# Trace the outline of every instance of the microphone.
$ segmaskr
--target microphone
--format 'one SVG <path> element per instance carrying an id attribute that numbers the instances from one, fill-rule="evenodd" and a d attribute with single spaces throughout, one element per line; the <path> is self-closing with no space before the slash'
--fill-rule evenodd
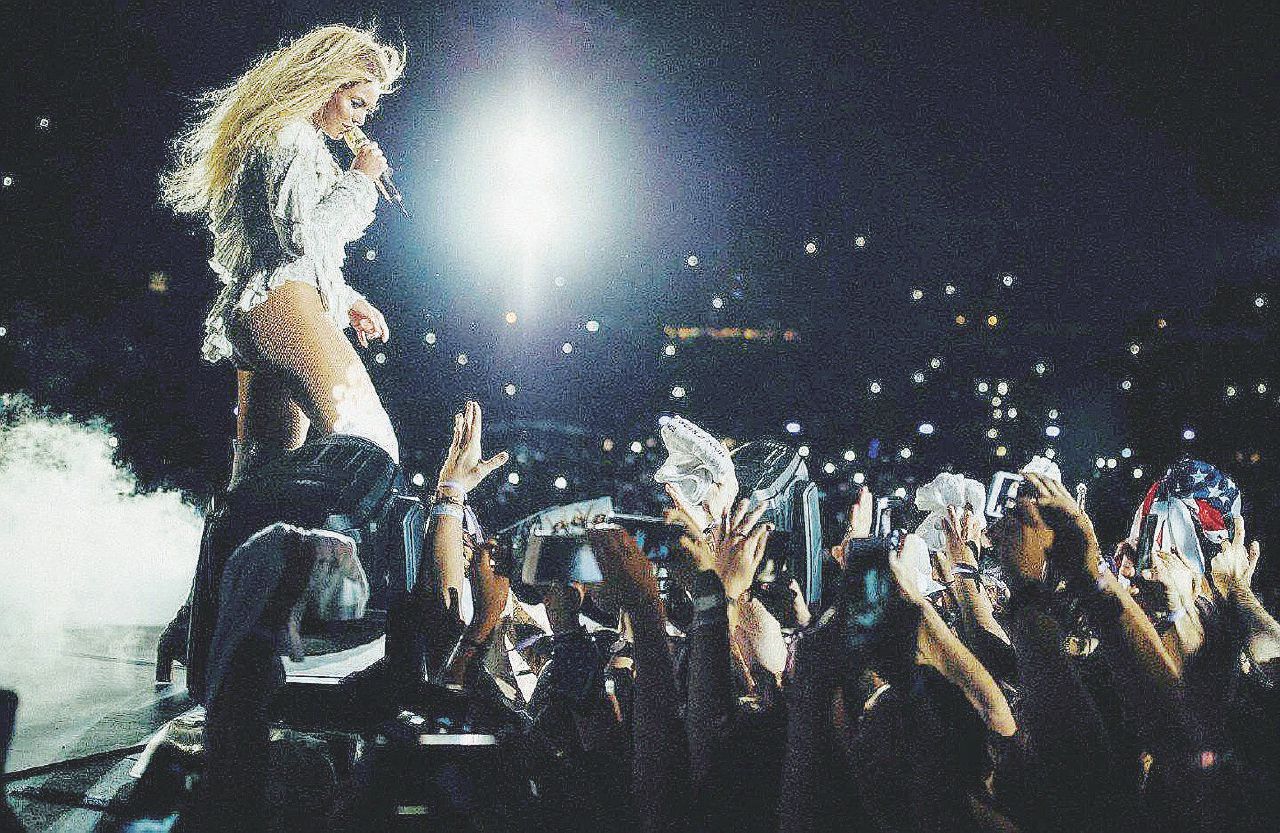
<path id="1" fill-rule="evenodd" d="M 390 202 L 398 206 L 405 217 L 410 220 L 410 214 L 405 207 L 402 195 L 392 180 L 389 166 L 381 175 L 376 184 L 381 194 Z M 342 137 L 354 154 L 363 146 L 371 141 L 360 127 L 354 125 L 343 133 Z"/>

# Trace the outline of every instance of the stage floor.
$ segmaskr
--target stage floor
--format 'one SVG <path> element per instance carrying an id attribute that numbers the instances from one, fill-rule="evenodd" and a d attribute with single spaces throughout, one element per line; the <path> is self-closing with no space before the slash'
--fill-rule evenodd
<path id="1" fill-rule="evenodd" d="M 126 751 L 144 742 L 169 719 L 191 708 L 181 667 L 174 668 L 174 684 L 158 690 L 154 685 L 154 649 L 162 627 L 100 627 L 68 631 L 58 650 L 47 655 L 20 657 L 11 665 L 7 660 L 1 684 L 17 691 L 20 702 L 7 771 L 16 775 L 29 770 L 33 774 L 6 784 L 11 804 L 28 830 L 73 833 L 96 830 L 103 812 L 76 805 L 103 803 L 129 782 L 128 770 L 137 756 Z M 83 763 L 54 766 L 60 762 L 88 758 Z M 61 797 L 61 801 L 32 798 L 37 791 L 46 798 Z M 86 795 L 86 802 L 72 802 L 79 795 Z"/>

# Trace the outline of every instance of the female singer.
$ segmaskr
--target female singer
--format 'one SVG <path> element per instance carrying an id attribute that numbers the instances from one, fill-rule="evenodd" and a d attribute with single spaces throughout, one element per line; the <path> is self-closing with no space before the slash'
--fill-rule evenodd
<path id="1" fill-rule="evenodd" d="M 345 282 L 341 270 L 347 244 L 359 239 L 373 219 L 378 196 L 376 181 L 388 167 L 382 153 L 372 141 L 360 147 L 349 170 L 342 172 L 325 144 L 364 122 L 403 74 L 404 52 L 378 42 L 370 32 L 337 25 L 320 27 L 270 53 L 229 86 L 206 94 L 200 118 L 175 141 L 176 163 L 162 178 L 163 198 L 178 213 L 206 217 L 213 237 L 213 257 L 208 261 L 225 286 L 207 317 L 202 354 L 210 363 L 230 358 L 237 368 L 238 412 L 231 487 L 258 464 L 302 444 L 311 425 L 321 432 L 359 435 L 376 443 L 398 461 L 398 447 L 392 426 L 361 360 L 343 332 L 350 323 L 364 348 L 374 339 L 388 340 L 389 332 L 382 313 Z"/>

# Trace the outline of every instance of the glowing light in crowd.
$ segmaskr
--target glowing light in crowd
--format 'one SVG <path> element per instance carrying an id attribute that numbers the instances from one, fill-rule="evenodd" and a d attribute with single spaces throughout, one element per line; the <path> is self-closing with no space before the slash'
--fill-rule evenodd
<path id="1" fill-rule="evenodd" d="M 696 268 L 699 264 L 699 258 L 694 254 L 689 254 L 686 259 L 686 263 L 689 268 Z"/>
<path id="2" fill-rule="evenodd" d="M 992 410 L 992 418 L 998 420 L 1003 419 L 1003 412 L 1000 408 L 996 408 Z"/>
<path id="3" fill-rule="evenodd" d="M 878 394 L 882 392 L 882 386 L 881 382 L 877 380 L 872 380 L 869 384 L 868 388 L 870 393 L 874 394 Z"/>
<path id="4" fill-rule="evenodd" d="M 956 292 L 956 287 L 951 284 L 947 284 L 944 288 L 944 293 L 947 295 L 954 295 Z"/>
<path id="5" fill-rule="evenodd" d="M 1127 459 L 1131 457 L 1133 453 L 1132 449 L 1128 447 L 1124 447 L 1120 453 L 1122 458 L 1126 458 Z"/>
<path id="6" fill-rule="evenodd" d="M 412 477 L 412 483 L 416 486 L 423 486 L 425 482 L 425 476 L 420 472 L 416 472 Z"/>
<path id="7" fill-rule="evenodd" d="M 382 352 L 375 353 L 374 360 L 379 365 L 385 364 L 387 360 L 386 354 Z"/>
<path id="8" fill-rule="evenodd" d="M 432 346 L 436 344 L 437 338 L 436 333 L 429 331 L 424 334 L 423 339 L 424 344 L 428 346 Z"/>
<path id="9" fill-rule="evenodd" d="M 1237 388 L 1233 385 L 1227 385 L 1225 389 L 1225 394 L 1228 398 L 1236 396 L 1237 392 Z"/>
<path id="10" fill-rule="evenodd" d="M 631 453 L 640 453 L 643 449 L 643 444 L 639 441 L 633 441 L 629 446 Z"/>
<path id="11" fill-rule="evenodd" d="M 1044 450 L 1044 456 L 1048 459 L 1052 460 L 1056 457 L 1056 453 L 1055 448 L 1049 447 Z"/>
<path id="12" fill-rule="evenodd" d="M 920 424 L 918 427 L 918 433 L 928 436 L 934 434 L 934 426 L 930 423 L 926 422 Z"/>
<path id="13" fill-rule="evenodd" d="M 966 317 L 962 314 L 958 314 L 955 318 L 955 323 L 960 326 L 964 326 L 967 322 Z"/>
<path id="14" fill-rule="evenodd" d="M 1057 419 L 1059 415 L 1059 411 L 1056 409 L 1050 409 L 1048 412 L 1049 419 Z"/>
<path id="15" fill-rule="evenodd" d="M 1018 412 L 1016 408 L 1011 407 L 1006 410 L 1006 415 L 1008 419 L 1016 419 L 1018 415 Z"/>
<path id="16" fill-rule="evenodd" d="M 1267 299 L 1265 295 L 1259 295 L 1255 297 L 1254 302 L 1255 307 L 1261 309 L 1267 305 Z"/>
<path id="17" fill-rule="evenodd" d="M 672 388 L 671 392 L 671 396 L 677 399 L 685 397 L 687 390 L 682 386 L 677 385 Z"/>
<path id="18" fill-rule="evenodd" d="M 595 320 L 588 320 L 585 325 L 585 328 L 588 332 L 593 333 L 597 332 L 600 328 L 600 323 Z"/>
<path id="19" fill-rule="evenodd" d="M 860 249 L 865 247 L 867 244 L 867 240 L 865 236 L 859 235 L 854 238 L 854 243 L 855 247 Z"/>
<path id="20" fill-rule="evenodd" d="M 991 400 L 991 405 L 994 407 L 1002 405 L 1003 401 L 1001 397 L 997 396 L 993 396 Z"/>
<path id="21" fill-rule="evenodd" d="M 724 304 L 724 299 L 720 296 L 716 295 L 711 300 L 711 304 L 713 308 L 718 309 L 723 308 Z"/>
<path id="22" fill-rule="evenodd" d="M 846 450 L 843 454 L 843 459 L 847 462 L 853 462 L 856 458 L 856 453 L 852 450 Z"/>
<path id="23" fill-rule="evenodd" d="M 898 498 L 906 498 L 906 489 L 903 487 L 899 487 L 894 490 L 894 496 Z"/>
<path id="24" fill-rule="evenodd" d="M 818 243 L 814 240 L 810 240 L 805 243 L 804 247 L 805 253 L 812 256 L 816 254 L 818 250 Z"/>
<path id="25" fill-rule="evenodd" d="M 1256 385 L 1256 392 L 1261 395 L 1262 394 L 1266 394 L 1268 390 L 1268 386 L 1265 382 L 1261 382 Z M 3 332 L 0 332 L 0 335 L 3 335 Z M 1 327 L 0 330 L 4 330 Z"/>
<path id="26" fill-rule="evenodd" d="M 795 421 L 787 422 L 784 429 L 791 434 L 798 434 L 801 430 L 801 424 Z"/>
<path id="27" fill-rule="evenodd" d="M 375 249 L 368 249 L 365 253 L 365 257 L 367 261 L 372 261 L 376 260 L 377 254 Z"/>
<path id="28" fill-rule="evenodd" d="M 1118 463 L 1117 458 L 1107 458 L 1106 464 L 1108 469 L 1113 469 L 1117 467 Z"/>
<path id="29" fill-rule="evenodd" d="M 863 484 L 865 481 L 865 474 L 862 472 L 855 472 L 853 476 L 853 482 L 859 484 Z"/>
<path id="30" fill-rule="evenodd" d="M 1046 363 L 1042 362 L 1037 362 L 1034 367 L 1034 372 L 1038 375 L 1043 376 L 1047 371 L 1047 367 Z"/>
<path id="31" fill-rule="evenodd" d="M 1001 395 L 1007 395 L 1009 391 L 1009 387 L 1008 383 L 1004 381 L 999 381 L 996 387 L 997 393 Z"/>
<path id="32" fill-rule="evenodd" d="M 1101 457 L 1095 459 L 1095 464 L 1097 468 L 1101 469 L 1105 468 L 1106 464 L 1106 459 Z"/>
<path id="33" fill-rule="evenodd" d="M 933 357 L 929 363 L 931 368 L 935 370 L 941 368 L 942 361 L 940 357 Z"/>
<path id="34" fill-rule="evenodd" d="M 517 313 L 513 311 L 507 311 L 504 316 L 505 322 L 509 325 L 513 325 L 517 323 L 518 319 Z"/>
<path id="35" fill-rule="evenodd" d="M 830 474 L 835 473 L 836 467 L 832 462 L 828 462 L 823 465 L 823 470 L 826 474 Z"/>
<path id="36" fill-rule="evenodd" d="M 461 353 L 457 355 L 456 361 L 458 365 L 462 366 L 468 364 L 468 358 L 465 353 Z"/>
<path id="37" fill-rule="evenodd" d="M 810 453 L 810 447 L 807 445 L 801 445 L 797 450 L 798 454 L 803 457 L 808 457 Z"/>
<path id="38" fill-rule="evenodd" d="M 1141 346 L 1138 342 L 1134 342 L 1129 344 L 1129 351 L 1132 355 L 1136 356 L 1141 352 Z"/>
<path id="39" fill-rule="evenodd" d="M 1156 325 L 1158 329 L 1162 329 L 1166 328 L 1168 323 L 1165 318 L 1158 318 L 1156 321 Z"/>
<path id="40" fill-rule="evenodd" d="M 1015 280 L 1015 275 L 1008 273 L 1006 273 L 1001 276 L 1001 283 L 1006 287 L 1010 287 L 1014 284 Z"/>
<path id="41" fill-rule="evenodd" d="M 5 337 L 7 334 L 7 327 L 1 326 L 0 327 L 0 338 Z"/>
<path id="42" fill-rule="evenodd" d="M 14 186 L 15 181 L 13 177 L 9 175 L 5 175 L 1 180 L 0 178 L 0 183 L 6 188 Z"/>
<path id="43" fill-rule="evenodd" d="M 986 322 L 989 328 L 994 328 L 999 324 L 999 319 L 997 315 L 991 313 L 988 317 Z"/>
<path id="44" fill-rule="evenodd" d="M 669 357 L 675 355 L 677 349 L 674 344 L 668 344 L 664 346 L 663 351 L 664 355 Z"/>
<path id="45" fill-rule="evenodd" d="M 1006 456 L 1008 452 L 1007 446 L 1002 445 L 998 445 L 995 450 L 995 456 L 1002 458 Z"/>
<path id="46" fill-rule="evenodd" d="M 568 342 L 564 342 L 561 347 L 562 352 L 567 355 L 572 353 L 574 349 L 573 343 Z"/>
<path id="47" fill-rule="evenodd" d="M 1196 437 L 1196 432 L 1191 428 L 1185 428 L 1182 434 L 1183 441 L 1193 441 Z"/>
<path id="48" fill-rule="evenodd" d="M 1134 479 L 1138 479 L 1142 478 L 1143 474 L 1143 469 L 1139 467 L 1135 467 L 1132 472 Z"/>
<path id="49" fill-rule="evenodd" d="M 913 288 L 911 291 L 911 300 L 916 301 L 922 300 L 924 296 L 924 291 L 918 288 Z"/>
<path id="50" fill-rule="evenodd" d="M 986 394 L 990 388 L 988 383 L 984 381 L 979 381 L 976 386 L 976 389 L 979 394 Z"/>
<path id="51" fill-rule="evenodd" d="M 507 383 L 504 387 L 504 392 L 507 396 L 512 397 L 516 394 L 517 390 L 517 386 L 513 383 Z"/>
<path id="52" fill-rule="evenodd" d="M 1056 438 L 1060 435 L 1061 431 L 1060 427 L 1056 425 L 1050 425 L 1045 428 L 1045 435 L 1050 438 Z"/>
<path id="53" fill-rule="evenodd" d="M 564 490 L 568 487 L 568 482 L 565 477 L 561 476 L 557 476 L 554 481 L 554 487 L 559 490 Z"/>
<path id="54" fill-rule="evenodd" d="M 914 384 L 919 385 L 924 383 L 925 379 L 925 375 L 923 371 L 917 370 L 912 373 L 911 379 Z"/>
<path id="55" fill-rule="evenodd" d="M 40 117 L 37 122 L 37 127 L 42 130 L 46 130 L 50 128 L 51 124 L 51 121 L 49 117 Z"/>
<path id="56" fill-rule="evenodd" d="M 900 449 L 899 454 L 903 459 L 909 459 L 912 455 L 912 448 L 905 446 Z"/>
<path id="57" fill-rule="evenodd" d="M 512 485 L 518 485 L 520 481 L 520 477 L 519 472 L 513 471 L 507 474 L 507 482 Z"/>
<path id="58" fill-rule="evenodd" d="M 987 430 L 986 435 L 989 439 L 996 439 L 999 434 L 998 428 L 992 427 Z"/>
<path id="59" fill-rule="evenodd" d="M 1133 385 L 1132 380 L 1126 378 L 1121 381 L 1119 385 L 1121 390 L 1126 391 L 1131 390 Z"/>

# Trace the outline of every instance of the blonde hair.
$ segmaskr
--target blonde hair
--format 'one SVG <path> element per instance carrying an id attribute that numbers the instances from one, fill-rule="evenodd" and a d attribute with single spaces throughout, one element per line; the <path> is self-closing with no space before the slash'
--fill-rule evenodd
<path id="1" fill-rule="evenodd" d="M 215 227 L 231 205 L 235 183 L 249 149 L 270 139 L 283 125 L 321 110 L 335 91 L 364 82 L 379 82 L 385 95 L 392 92 L 403 71 L 406 52 L 377 42 L 374 32 L 341 25 L 330 25 L 317 28 L 271 52 L 230 85 L 201 95 L 199 116 L 173 142 L 173 166 L 161 176 L 161 199 L 179 214 L 205 214 Z"/>

